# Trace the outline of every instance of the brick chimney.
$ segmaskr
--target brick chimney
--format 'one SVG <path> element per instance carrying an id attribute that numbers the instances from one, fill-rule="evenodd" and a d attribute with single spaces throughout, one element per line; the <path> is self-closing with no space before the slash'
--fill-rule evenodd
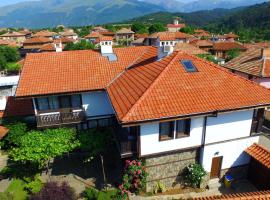
<path id="1" fill-rule="evenodd" d="M 262 49 L 262 59 L 266 60 L 264 59 L 270 59 L 270 48 L 265 48 L 267 49 Z"/>

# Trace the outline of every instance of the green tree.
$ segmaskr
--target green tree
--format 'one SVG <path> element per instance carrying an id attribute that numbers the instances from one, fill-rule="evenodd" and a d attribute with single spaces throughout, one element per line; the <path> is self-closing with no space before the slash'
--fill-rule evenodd
<path id="1" fill-rule="evenodd" d="M 148 33 L 147 26 L 146 25 L 142 23 L 136 22 L 137 23 L 133 23 L 131 27 L 132 31 L 134 31 L 136 33 L 143 34 L 144 33 Z"/>
<path id="2" fill-rule="evenodd" d="M 17 49 L 18 48 L 15 48 L 7 46 L 0 46 L 0 55 L 3 55 L 5 58 L 7 62 L 17 62 L 20 58 L 19 53 Z"/>
<path id="3" fill-rule="evenodd" d="M 40 169 L 44 167 L 49 164 L 50 159 L 60 156 L 73 150 L 79 146 L 79 142 L 76 138 L 75 130 L 71 129 L 63 128 L 57 129 L 48 129 L 44 131 L 31 131 L 21 137 L 18 147 L 14 147 L 10 152 L 10 157 L 13 161 L 18 162 L 24 164 L 30 163 L 39 167 Z"/>
<path id="4" fill-rule="evenodd" d="M 0 69 L 3 70 L 7 67 L 7 62 L 5 56 L 0 53 Z"/>
<path id="5" fill-rule="evenodd" d="M 81 40 L 80 42 L 76 43 L 69 43 L 65 46 L 64 50 L 66 51 L 75 50 L 79 50 L 94 49 L 95 47 L 95 45 L 90 42 L 89 42 L 85 40 Z"/>
<path id="6" fill-rule="evenodd" d="M 13 146 L 19 146 L 21 141 L 22 135 L 23 137 L 26 133 L 27 134 L 28 129 L 26 124 L 21 122 L 18 122 L 18 123 L 7 125 L 6 126 L 9 130 L 8 134 L 4 139 L 5 143 L 6 141 L 8 145 Z"/>
<path id="7" fill-rule="evenodd" d="M 106 25 L 105 24 L 105 28 L 109 30 L 109 31 L 116 32 L 117 31 L 115 27 L 116 26 L 114 26 L 110 24 Z"/>
<path id="8" fill-rule="evenodd" d="M 159 23 L 154 23 L 156 24 L 152 24 L 149 28 L 149 33 L 151 34 L 157 32 L 161 32 L 166 30 L 163 24 Z"/>
<path id="9" fill-rule="evenodd" d="M 180 32 L 181 32 L 189 34 L 194 34 L 194 32 L 195 28 L 190 26 L 187 26 L 182 28 L 181 27 Z"/>
<path id="10" fill-rule="evenodd" d="M 232 49 L 227 52 L 227 56 L 226 61 L 229 61 L 239 56 L 240 54 L 240 50 L 237 48 L 233 49 Z"/>

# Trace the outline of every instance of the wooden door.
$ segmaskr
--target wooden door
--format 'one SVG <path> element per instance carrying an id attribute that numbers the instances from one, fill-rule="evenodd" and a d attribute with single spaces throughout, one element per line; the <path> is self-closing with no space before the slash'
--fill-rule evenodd
<path id="1" fill-rule="evenodd" d="M 212 160 L 212 164 L 210 176 L 211 179 L 216 178 L 217 178 L 221 175 L 220 174 L 222 163 L 223 156 L 222 158 L 222 156 L 220 157 L 214 157 Z"/>

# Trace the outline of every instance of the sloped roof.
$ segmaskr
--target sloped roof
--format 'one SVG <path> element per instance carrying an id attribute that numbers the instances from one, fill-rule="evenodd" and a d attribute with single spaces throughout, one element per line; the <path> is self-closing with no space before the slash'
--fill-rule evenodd
<path id="1" fill-rule="evenodd" d="M 12 32 L 9 32 L 2 35 L 0 35 L 0 37 L 21 37 L 26 35 L 26 34 L 18 32 L 14 32 L 16 31 Z"/>
<path id="2" fill-rule="evenodd" d="M 85 37 L 86 39 L 91 38 L 97 38 L 101 36 L 101 33 L 97 32 L 92 32 L 86 36 Z"/>
<path id="3" fill-rule="evenodd" d="M 128 66 L 140 61 L 141 62 L 145 61 L 150 62 L 157 56 L 157 49 L 154 47 L 141 46 L 143 47 L 137 47 L 117 48 L 113 50 L 117 57 L 117 61 L 110 62 L 107 57 L 103 57 L 99 51 L 94 50 L 90 50 L 55 52 L 50 52 L 35 54 L 27 54 L 16 93 L 16 97 L 21 97 L 41 95 L 88 91 L 95 90 L 102 90 L 118 75 Z"/>
<path id="4" fill-rule="evenodd" d="M 192 37 L 192 36 L 185 33 L 179 32 L 156 32 L 158 33 L 154 33 L 149 36 L 149 38 L 160 38 L 161 41 L 168 41 L 180 39 L 184 39 Z"/>
<path id="5" fill-rule="evenodd" d="M 178 43 L 174 48 L 174 50 L 179 50 L 187 53 L 190 54 L 196 55 L 201 54 L 208 54 L 210 53 L 203 50 L 188 43 Z"/>
<path id="6" fill-rule="evenodd" d="M 235 49 L 246 50 L 246 49 L 243 45 L 236 42 L 216 42 L 215 44 L 214 42 L 213 49 L 213 50 L 224 51 L 228 51 L 232 49 Z"/>
<path id="7" fill-rule="evenodd" d="M 187 26 L 183 23 L 179 24 L 167 24 L 167 28 L 183 28 Z"/>
<path id="8" fill-rule="evenodd" d="M 132 34 L 136 33 L 134 32 L 130 29 L 127 28 L 123 28 L 121 29 L 115 33 L 119 34 Z"/>
<path id="9" fill-rule="evenodd" d="M 239 36 L 231 32 L 227 34 L 224 35 L 228 38 L 239 38 Z"/>
<path id="10" fill-rule="evenodd" d="M 247 153 L 253 158 L 266 167 L 270 169 L 270 150 L 258 144 L 255 143 L 244 151 Z"/>
<path id="11" fill-rule="evenodd" d="M 57 33 L 46 30 L 41 30 L 43 31 L 40 31 L 34 34 L 33 37 L 51 37 L 57 35 Z"/>
<path id="12" fill-rule="evenodd" d="M 222 112 L 230 110 L 241 109 L 254 106 L 264 106 L 270 104 L 270 91 L 262 87 L 258 84 L 252 82 L 227 71 L 227 70 L 205 60 L 182 52 L 174 52 L 169 56 L 159 61 L 144 65 L 131 68 L 127 70 L 113 82 L 108 86 L 107 90 L 119 121 L 124 124 L 167 118 L 181 117 L 193 115 L 210 113 L 218 111 Z M 188 73 L 180 61 L 191 60 L 199 72 Z"/>
<path id="13" fill-rule="evenodd" d="M 53 43 L 48 43 L 50 44 L 46 44 L 42 45 L 43 46 L 39 49 L 42 51 L 56 51 L 55 46 Z"/>
<path id="14" fill-rule="evenodd" d="M 28 39 L 23 42 L 23 44 L 36 44 L 49 43 L 53 41 L 48 38 L 44 37 L 34 37 L 29 39 Z"/>
<path id="15" fill-rule="evenodd" d="M 226 63 L 224 66 L 226 68 L 237 71 L 252 75 L 259 77 L 270 77 L 270 64 L 269 60 L 266 60 L 262 59 L 262 49 L 258 48 L 251 48 L 246 51 L 236 58 Z"/>
<path id="16" fill-rule="evenodd" d="M 15 41 L 6 39 L 0 39 L 0 45 L 8 46 L 13 47 L 17 47 L 18 45 Z"/>
<path id="17" fill-rule="evenodd" d="M 206 40 L 196 40 L 192 41 L 189 43 L 198 47 L 212 47 L 213 46 L 213 42 Z"/>
<path id="18" fill-rule="evenodd" d="M 65 32 L 60 32 L 60 35 L 63 36 L 78 36 L 76 35 L 78 34 L 73 31 L 63 31 Z"/>
<path id="19" fill-rule="evenodd" d="M 253 192 L 241 193 L 237 193 L 225 195 L 219 195 L 204 197 L 197 197 L 192 199 L 195 200 L 270 200 L 270 190 L 266 191 L 259 191 Z"/>

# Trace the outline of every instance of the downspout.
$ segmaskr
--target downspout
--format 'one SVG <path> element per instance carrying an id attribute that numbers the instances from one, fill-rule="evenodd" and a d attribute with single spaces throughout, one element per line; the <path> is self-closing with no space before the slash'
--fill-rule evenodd
<path id="1" fill-rule="evenodd" d="M 201 151 L 200 156 L 200 164 L 203 165 L 204 150 L 206 137 L 206 133 L 207 121 L 207 115 L 206 117 L 205 115 L 203 124 L 202 137 Z"/>

